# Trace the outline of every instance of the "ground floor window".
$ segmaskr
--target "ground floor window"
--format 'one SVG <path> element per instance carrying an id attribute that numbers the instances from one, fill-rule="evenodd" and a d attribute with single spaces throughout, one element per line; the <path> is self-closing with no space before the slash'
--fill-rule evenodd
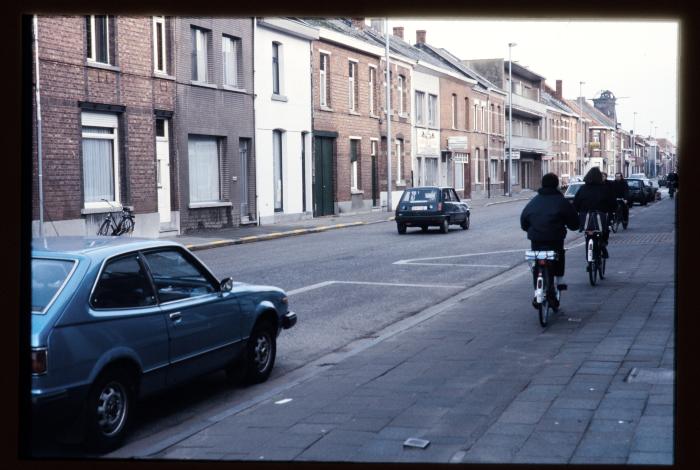
<path id="1" fill-rule="evenodd" d="M 83 112 L 81 116 L 82 130 L 83 191 L 85 207 L 104 205 L 104 200 L 114 203 L 119 203 L 118 126 L 117 115 L 105 113 Z"/>
<path id="2" fill-rule="evenodd" d="M 492 159 L 489 164 L 489 176 L 491 180 L 492 184 L 499 181 L 498 172 L 498 160 Z"/>
<path id="3" fill-rule="evenodd" d="M 519 168 L 520 162 L 518 161 L 513 161 L 512 164 L 512 172 L 513 172 L 511 180 L 512 184 L 519 184 L 520 180 L 519 175 Z"/>
<path id="4" fill-rule="evenodd" d="M 550 171 L 550 161 L 548 160 L 542 160 L 542 173 L 543 175 L 549 173 Z"/>
<path id="5" fill-rule="evenodd" d="M 220 201 L 221 197 L 220 188 L 220 147 L 218 138 L 211 136 L 198 136 L 190 135 L 188 143 L 189 182 L 190 198 L 190 202 L 194 203 L 205 202 L 213 202 Z"/>
<path id="6" fill-rule="evenodd" d="M 475 151 L 474 165 L 475 167 L 475 182 L 478 183 L 480 182 L 480 149 L 477 148 Z"/>
<path id="7" fill-rule="evenodd" d="M 357 191 L 360 186 L 358 178 L 358 163 L 359 151 L 358 147 L 360 141 L 356 139 L 350 139 L 350 154 L 351 170 L 350 174 L 351 180 L 351 189 Z"/>
<path id="8" fill-rule="evenodd" d="M 429 186 L 433 186 L 438 185 L 438 157 L 424 157 L 425 181 L 424 185 Z"/>
<path id="9" fill-rule="evenodd" d="M 464 163 L 460 161 L 456 161 L 454 165 L 454 188 L 457 190 L 464 190 Z"/>
<path id="10" fill-rule="evenodd" d="M 283 176 L 282 178 L 283 151 L 282 142 L 283 138 L 282 131 L 278 130 L 273 130 L 273 177 L 274 199 L 274 210 L 278 212 L 283 210 Z"/>

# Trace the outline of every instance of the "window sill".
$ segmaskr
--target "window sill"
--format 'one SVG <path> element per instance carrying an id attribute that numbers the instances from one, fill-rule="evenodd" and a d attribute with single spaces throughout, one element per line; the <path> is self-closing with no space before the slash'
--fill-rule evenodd
<path id="1" fill-rule="evenodd" d="M 357 116 L 361 116 L 361 113 L 360 113 L 356 111 L 350 110 L 349 109 L 348 114 Z"/>
<path id="2" fill-rule="evenodd" d="M 244 93 L 248 93 L 246 89 L 241 88 L 230 85 L 224 84 L 220 85 L 220 89 L 233 92 Z"/>
<path id="3" fill-rule="evenodd" d="M 218 201 L 213 201 L 211 202 L 189 203 L 188 206 L 189 209 L 209 208 L 222 207 L 232 207 L 232 202 Z"/>
<path id="4" fill-rule="evenodd" d="M 278 94 L 274 94 L 274 92 L 271 96 L 272 101 L 288 102 L 288 98 L 286 96 Z"/>
<path id="5" fill-rule="evenodd" d="M 320 106 L 320 110 L 323 111 L 329 112 L 333 112 L 335 111 L 331 108 L 326 106 Z"/>
<path id="6" fill-rule="evenodd" d="M 404 119 L 408 119 L 409 117 L 409 115 L 405 113 L 400 113 L 399 112 L 398 117 Z"/>
<path id="7" fill-rule="evenodd" d="M 164 79 L 166 80 L 175 81 L 176 77 L 163 72 L 159 72 L 155 71 L 153 75 L 154 78 Z"/>
<path id="8" fill-rule="evenodd" d="M 213 89 L 218 89 L 218 86 L 215 84 L 213 84 L 191 80 L 190 83 L 191 85 L 201 87 Z"/>
<path id="9" fill-rule="evenodd" d="M 407 186 L 406 185 L 406 181 L 402 180 L 396 180 L 395 183 L 396 187 L 402 186 L 403 187 Z"/>
<path id="10" fill-rule="evenodd" d="M 364 191 L 362 190 L 352 188 L 351 191 L 351 195 L 363 195 L 364 193 Z"/>
<path id="11" fill-rule="evenodd" d="M 369 116 L 370 118 L 377 119 L 381 119 L 380 116 L 373 114 L 370 113 Z"/>
<path id="12" fill-rule="evenodd" d="M 92 61 L 88 59 L 86 63 L 86 66 L 99 69 L 112 71 L 116 72 L 120 72 L 121 71 L 120 67 L 109 64 L 108 64 Z"/>
<path id="13" fill-rule="evenodd" d="M 117 212 L 121 211 L 124 207 L 128 208 L 133 211 L 133 207 L 129 206 L 123 206 L 119 203 L 113 201 L 112 206 L 107 204 L 91 206 L 92 207 L 85 207 L 81 209 L 81 215 L 98 214 L 105 214 L 111 212 Z"/>

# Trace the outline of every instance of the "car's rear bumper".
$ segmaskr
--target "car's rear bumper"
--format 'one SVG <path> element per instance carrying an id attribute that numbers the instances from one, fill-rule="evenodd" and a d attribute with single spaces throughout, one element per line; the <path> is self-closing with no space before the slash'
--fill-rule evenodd
<path id="1" fill-rule="evenodd" d="M 31 402 L 32 422 L 34 426 L 53 426 L 75 418 L 78 416 L 86 399 L 87 393 L 87 387 L 82 387 L 77 390 L 64 390 L 47 393 L 32 392 Z"/>
<path id="2" fill-rule="evenodd" d="M 448 216 L 444 214 L 431 214 L 422 216 L 416 215 L 397 215 L 395 219 L 396 223 L 402 223 L 408 226 L 435 225 L 441 225 Z"/>
<path id="3" fill-rule="evenodd" d="M 283 316 L 282 319 L 282 325 L 283 329 L 288 329 L 292 327 L 296 324 L 297 320 L 297 316 L 295 312 L 289 312 Z"/>

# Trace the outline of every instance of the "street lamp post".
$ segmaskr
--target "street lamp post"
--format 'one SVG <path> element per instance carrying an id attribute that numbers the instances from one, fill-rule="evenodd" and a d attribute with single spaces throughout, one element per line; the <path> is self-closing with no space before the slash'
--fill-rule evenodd
<path id="1" fill-rule="evenodd" d="M 633 127 L 631 133 L 632 158 L 633 158 L 635 165 L 637 161 L 636 156 L 636 140 L 634 134 L 634 133 L 636 126 L 636 116 L 637 112 L 633 112 Z M 630 175 L 625 175 L 628 176 Z"/>
<path id="2" fill-rule="evenodd" d="M 387 127 L 387 170 L 388 174 L 387 179 L 387 212 L 393 212 L 392 197 L 392 186 L 391 182 L 392 172 L 392 154 L 391 150 L 392 146 L 391 123 L 391 94 L 389 52 L 389 39 L 388 18 L 387 16 L 385 23 L 385 51 L 386 73 L 386 87 Z"/>
<path id="3" fill-rule="evenodd" d="M 508 43 L 509 51 L 509 128 L 508 145 L 509 149 L 508 160 L 508 196 L 512 197 L 512 125 L 512 91 L 513 87 L 512 80 L 512 64 L 511 55 L 512 47 L 516 46 L 516 43 Z"/>
<path id="4" fill-rule="evenodd" d="M 584 146 L 585 139 L 584 136 L 583 110 L 582 105 L 582 85 L 586 83 L 580 80 L 579 85 L 580 85 L 579 100 L 579 119 L 581 127 L 580 135 L 581 143 L 581 152 L 579 170 L 581 175 L 583 172 L 583 161 L 585 153 Z"/>

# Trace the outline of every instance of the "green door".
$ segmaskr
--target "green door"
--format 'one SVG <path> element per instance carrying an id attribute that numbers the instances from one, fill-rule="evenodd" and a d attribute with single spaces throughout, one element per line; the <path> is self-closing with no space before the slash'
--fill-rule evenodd
<path id="1" fill-rule="evenodd" d="M 315 166 L 313 186 L 314 198 L 314 216 L 332 215 L 334 211 L 333 179 L 333 138 L 321 137 L 315 137 L 314 160 Z"/>

